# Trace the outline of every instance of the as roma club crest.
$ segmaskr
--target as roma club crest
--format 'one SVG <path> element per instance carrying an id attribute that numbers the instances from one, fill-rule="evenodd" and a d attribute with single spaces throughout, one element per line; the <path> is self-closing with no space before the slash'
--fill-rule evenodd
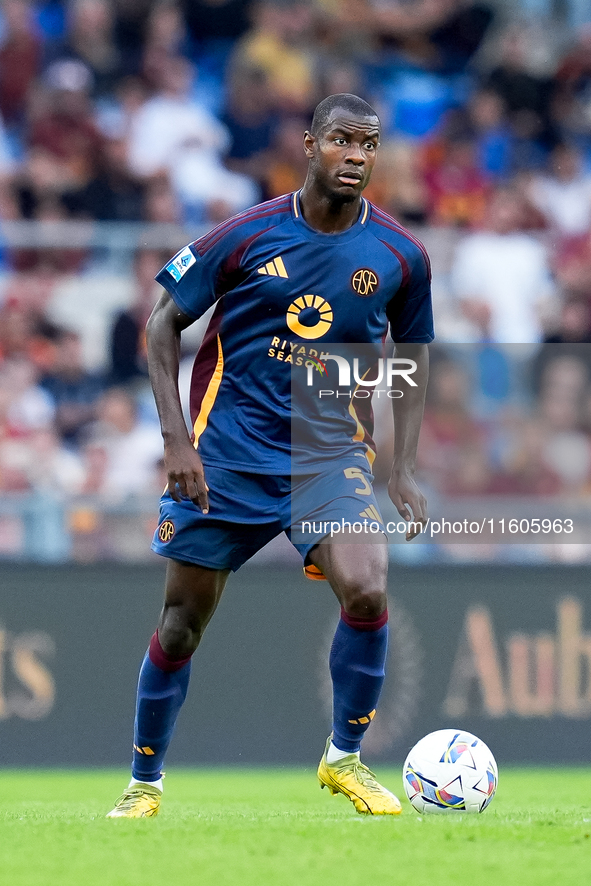
<path id="1" fill-rule="evenodd" d="M 162 543 L 166 543 L 170 541 L 173 537 L 175 533 L 175 528 L 174 523 L 170 520 L 164 520 L 160 525 L 158 529 L 158 538 Z"/>
<path id="2" fill-rule="evenodd" d="M 351 278 L 351 285 L 356 294 L 362 297 L 367 297 L 373 294 L 377 289 L 379 282 L 378 278 L 375 272 L 370 269 L 362 268 L 355 271 Z"/>

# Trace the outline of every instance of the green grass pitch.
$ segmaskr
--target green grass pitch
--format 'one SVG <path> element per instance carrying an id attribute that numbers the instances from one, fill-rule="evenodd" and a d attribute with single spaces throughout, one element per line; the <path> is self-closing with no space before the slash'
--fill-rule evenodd
<path id="1" fill-rule="evenodd" d="M 334 797 L 319 789 L 313 769 L 170 770 L 160 817 L 141 820 L 105 820 L 104 815 L 127 782 L 122 771 L 0 771 L 0 882 L 9 886 L 173 886 L 344 886 L 404 884 L 411 886 L 560 886 L 591 883 L 591 769 L 513 769 L 502 766 L 498 793 L 490 808 L 483 815 L 420 818 L 405 801 L 401 818 L 359 816 L 345 797 Z M 400 770 L 376 766 L 380 779 L 401 794 Z"/>

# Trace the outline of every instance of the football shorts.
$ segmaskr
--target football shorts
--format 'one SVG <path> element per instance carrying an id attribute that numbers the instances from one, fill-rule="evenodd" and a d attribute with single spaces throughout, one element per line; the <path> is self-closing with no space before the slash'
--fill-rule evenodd
<path id="1" fill-rule="evenodd" d="M 215 466 L 204 466 L 206 481 L 209 487 L 209 511 L 206 515 L 187 497 L 176 503 L 166 491 L 160 502 L 160 518 L 151 547 L 158 554 L 171 559 L 193 563 L 214 569 L 235 571 L 277 535 L 284 531 L 306 562 L 310 550 L 327 536 L 339 541 L 383 540 L 385 530 L 372 486 L 373 477 L 366 459 L 356 458 L 353 464 L 336 466 L 320 473 L 293 477 L 239 472 Z"/>

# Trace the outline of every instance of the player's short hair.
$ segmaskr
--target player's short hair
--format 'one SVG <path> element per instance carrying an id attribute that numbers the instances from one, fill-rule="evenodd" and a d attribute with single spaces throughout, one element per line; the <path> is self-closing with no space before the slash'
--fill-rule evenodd
<path id="1" fill-rule="evenodd" d="M 336 109 L 347 111 L 357 116 L 366 117 L 375 117 L 379 120 L 377 113 L 368 103 L 356 95 L 350 94 L 335 94 L 329 96 L 320 102 L 315 109 L 311 125 L 310 131 L 312 135 L 317 136 L 326 128 L 329 122 L 332 112 Z"/>

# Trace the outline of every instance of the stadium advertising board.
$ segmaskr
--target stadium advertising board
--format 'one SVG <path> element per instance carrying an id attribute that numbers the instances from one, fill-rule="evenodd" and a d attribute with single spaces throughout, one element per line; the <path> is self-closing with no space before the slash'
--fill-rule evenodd
<path id="1" fill-rule="evenodd" d="M 365 740 L 367 757 L 400 762 L 419 736 L 438 728 L 460 727 L 483 737 L 499 761 L 590 762 L 588 737 L 591 715 L 591 604 L 586 567 L 401 567 L 393 564 L 390 573 L 391 637 L 387 680 L 379 709 Z M 0 597 L 0 745 L 3 765 L 127 765 L 131 746 L 131 716 L 138 666 L 160 606 L 163 572 L 160 567 L 100 566 L 94 567 L 3 567 Z M 327 658 L 337 612 L 330 588 L 323 583 L 305 581 L 298 568 L 248 567 L 233 576 L 195 659 L 189 697 L 170 754 L 168 764 L 315 763 L 330 727 L 330 687 Z"/>

